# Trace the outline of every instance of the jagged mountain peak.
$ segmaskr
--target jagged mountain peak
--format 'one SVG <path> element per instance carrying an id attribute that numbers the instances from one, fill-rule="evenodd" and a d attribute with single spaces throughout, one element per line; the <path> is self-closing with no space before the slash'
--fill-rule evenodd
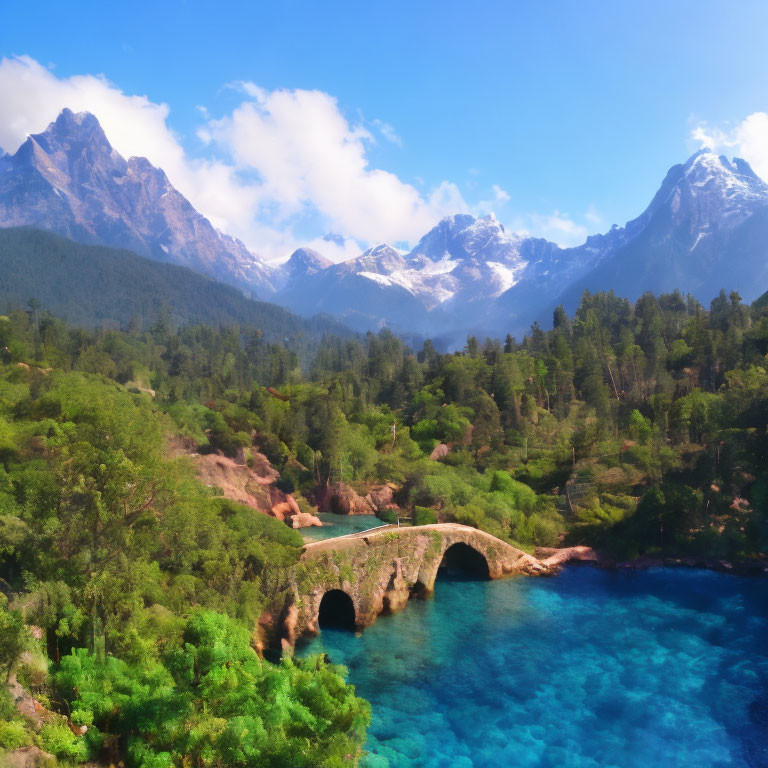
<path id="1" fill-rule="evenodd" d="M 322 269 L 330 266 L 333 262 L 316 250 L 306 247 L 300 247 L 293 252 L 289 258 L 287 263 L 299 264 L 316 266 Z"/>
<path id="2" fill-rule="evenodd" d="M 273 292 L 271 268 L 264 264 L 239 241 L 218 232 L 169 181 L 164 171 L 142 157 L 123 158 L 111 145 L 94 114 L 64 109 L 42 133 L 30 135 L 14 155 L 0 162 L 0 226 L 33 226 L 67 236 L 81 242 L 127 248 L 147 257 L 180 264 L 264 297 Z"/>
<path id="3" fill-rule="evenodd" d="M 97 118 L 91 112 L 81 112 L 75 113 L 66 107 L 58 116 L 55 121 L 51 122 L 42 133 L 30 135 L 27 139 L 35 142 L 48 153 L 59 151 L 70 151 L 75 148 L 83 148 L 87 147 L 100 149 L 108 153 L 112 153 L 113 149 Z"/>
<path id="4" fill-rule="evenodd" d="M 730 162 L 725 155 L 718 155 L 711 150 L 705 148 L 693 154 L 683 166 L 684 176 L 693 183 L 706 183 L 710 181 L 716 181 L 731 189 L 756 188 L 761 191 L 768 191 L 768 187 L 745 160 L 735 157 Z"/>
<path id="5" fill-rule="evenodd" d="M 443 219 L 421 239 L 408 257 L 410 262 L 423 267 L 440 262 L 472 263 L 493 262 L 508 265 L 516 264 L 519 260 L 519 247 L 523 238 L 515 234 L 509 234 L 493 214 L 477 218 L 468 214 L 457 214 Z"/>
<path id="6" fill-rule="evenodd" d="M 75 112 L 68 108 L 64 108 L 53 122 L 49 124 L 43 134 L 59 138 L 65 138 L 72 135 L 80 137 L 93 135 L 106 138 L 101 126 L 95 115 L 87 111 Z"/>
<path id="7" fill-rule="evenodd" d="M 331 266 L 333 262 L 318 251 L 306 247 L 302 247 L 295 250 L 288 259 L 282 266 L 282 270 L 284 274 L 284 281 L 288 282 L 313 275 Z"/>
<path id="8" fill-rule="evenodd" d="M 685 163 L 671 168 L 657 195 L 649 208 L 654 209 L 656 205 L 672 195 L 677 190 L 684 190 L 693 197 L 702 197 L 713 204 L 719 198 L 727 204 L 750 202 L 768 198 L 768 185 L 758 176 L 747 162 L 740 158 L 729 159 L 724 155 L 719 155 L 709 149 L 705 148 L 695 152 Z"/>
<path id="9" fill-rule="evenodd" d="M 366 250 L 357 258 L 352 260 L 357 267 L 362 267 L 367 270 L 374 272 L 387 273 L 391 271 L 404 268 L 406 263 L 402 253 L 393 247 L 387 244 L 379 244 Z"/>
<path id="10" fill-rule="evenodd" d="M 505 228 L 498 220 L 493 212 L 480 217 L 476 217 L 470 214 L 462 213 L 447 216 L 441 219 L 428 235 L 434 233 L 451 237 L 455 237 L 461 233 L 485 233 L 507 235 Z"/>
<path id="11" fill-rule="evenodd" d="M 733 157 L 732 164 L 738 174 L 745 177 L 764 183 L 764 180 L 757 174 L 746 160 L 738 157 Z"/>
<path id="12" fill-rule="evenodd" d="M 442 230 L 450 232 L 459 231 L 473 225 L 477 220 L 473 215 L 462 213 L 444 216 L 432 230 Z"/>

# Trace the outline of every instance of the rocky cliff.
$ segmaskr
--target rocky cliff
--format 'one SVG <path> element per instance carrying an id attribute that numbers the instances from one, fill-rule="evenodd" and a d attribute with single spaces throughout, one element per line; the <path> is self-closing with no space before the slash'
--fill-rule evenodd
<path id="1" fill-rule="evenodd" d="M 301 509 L 295 497 L 280 490 L 275 484 L 280 475 L 264 455 L 253 449 L 250 453 L 250 461 L 247 462 L 242 454 L 233 460 L 219 452 L 207 454 L 188 453 L 195 466 L 198 478 L 207 485 L 218 490 L 221 496 L 279 519 L 294 528 L 323 525 L 320 519 L 314 515 Z"/>

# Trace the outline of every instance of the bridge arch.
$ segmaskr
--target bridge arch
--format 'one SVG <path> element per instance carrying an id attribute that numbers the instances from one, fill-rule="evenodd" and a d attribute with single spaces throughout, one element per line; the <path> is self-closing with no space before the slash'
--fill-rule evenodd
<path id="1" fill-rule="evenodd" d="M 487 557 L 480 551 L 474 547 L 462 541 L 451 543 L 444 551 L 437 572 L 437 576 L 446 575 L 452 575 L 458 572 L 481 580 L 491 580 L 490 568 Z"/>
<path id="2" fill-rule="evenodd" d="M 320 629 L 327 628 L 343 629 L 350 631 L 354 631 L 356 627 L 356 614 L 355 607 L 352 597 L 342 589 L 329 589 L 323 595 L 320 602 L 318 612 L 318 625 Z"/>

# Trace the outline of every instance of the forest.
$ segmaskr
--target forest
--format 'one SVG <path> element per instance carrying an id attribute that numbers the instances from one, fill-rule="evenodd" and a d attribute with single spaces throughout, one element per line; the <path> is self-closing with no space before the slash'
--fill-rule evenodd
<path id="1" fill-rule="evenodd" d="M 72 324 L 86 328 L 115 328 L 151 325 L 160 317 L 177 326 L 197 323 L 215 326 L 237 325 L 257 330 L 267 341 L 277 341 L 299 354 L 303 362 L 309 361 L 316 351 L 319 338 L 326 332 L 342 337 L 352 336 L 352 332 L 333 318 L 320 316 L 305 320 L 274 304 L 247 298 L 236 288 L 217 282 L 182 266 L 150 260 L 130 251 L 98 245 L 87 245 L 38 229 L 23 227 L 0 228 L 0 268 L 3 278 L 0 288 L 0 312 L 26 305 L 31 296 L 49 312 Z"/>
<path id="2" fill-rule="evenodd" d="M 198 452 L 250 457 L 257 450 L 280 472 L 280 487 L 310 509 L 318 488 L 346 486 L 363 493 L 374 483 L 392 483 L 397 514 L 415 525 L 449 520 L 480 528 L 524 549 L 586 544 L 619 561 L 643 556 L 702 556 L 742 561 L 766 558 L 768 540 L 768 298 L 746 307 L 737 294 L 719 294 L 708 308 L 680 293 L 642 296 L 634 305 L 610 293 L 586 294 L 573 318 L 556 309 L 551 331 L 534 325 L 524 339 L 468 339 L 462 350 L 441 355 L 429 341 L 413 351 L 388 330 L 362 337 L 325 335 L 307 356 L 247 325 L 174 325 L 163 313 L 152 327 L 128 321 L 122 329 L 72 327 L 35 301 L 0 318 L 0 663 L 7 681 L 33 693 L 51 715 L 37 730 L 22 718 L 4 687 L 0 704 L 0 751 L 35 743 L 65 764 L 124 760 L 128 766 L 338 766 L 356 764 L 364 743 L 370 708 L 345 680 L 345 671 L 321 658 L 269 661 L 257 654 L 254 627 L 301 551 L 301 536 L 280 521 L 223 498 L 197 480 L 188 460 L 168 449 L 179 438 Z"/>

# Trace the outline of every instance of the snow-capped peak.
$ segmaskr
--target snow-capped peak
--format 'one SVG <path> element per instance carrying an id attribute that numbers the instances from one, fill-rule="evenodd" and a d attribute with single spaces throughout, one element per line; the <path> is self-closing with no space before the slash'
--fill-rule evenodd
<path id="1" fill-rule="evenodd" d="M 731 162 L 725 155 L 718 155 L 707 149 L 703 149 L 693 155 L 684 166 L 684 178 L 691 185 L 698 188 L 707 188 L 713 191 L 718 191 L 727 198 L 738 197 L 744 199 L 750 199 L 756 196 L 763 197 L 768 193 L 768 186 L 755 173 L 747 162 L 740 158 L 735 158 Z"/>

